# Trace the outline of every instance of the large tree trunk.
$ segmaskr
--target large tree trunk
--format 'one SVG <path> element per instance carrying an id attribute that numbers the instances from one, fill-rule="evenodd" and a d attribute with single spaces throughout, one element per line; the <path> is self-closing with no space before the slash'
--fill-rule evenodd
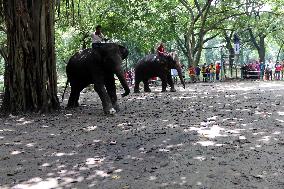
<path id="1" fill-rule="evenodd" d="M 282 43 L 279 49 L 277 54 L 276 61 L 279 61 L 280 54 L 282 50 L 284 43 Z"/>
<path id="2" fill-rule="evenodd" d="M 254 35 L 251 28 L 250 30 L 249 28 L 250 39 L 253 45 L 254 45 L 258 52 L 259 56 L 260 62 L 264 62 L 265 64 L 265 41 L 266 35 L 262 34 L 260 34 L 258 35 L 259 39 L 259 43 L 257 43 L 256 37 Z"/>
<path id="3" fill-rule="evenodd" d="M 43 112 L 50 111 L 59 108 L 59 103 L 57 95 L 57 83 L 54 41 L 54 0 L 8 0 L 4 2 L 4 11 L 7 28 L 8 48 L 8 59 L 5 72 L 5 90 L 2 108 L 4 111 L 13 113 L 30 111 Z"/>
<path id="4" fill-rule="evenodd" d="M 231 42 L 233 34 L 233 32 L 232 32 L 228 35 L 226 32 L 225 30 L 224 35 L 226 43 L 226 47 L 229 53 L 229 64 L 231 79 L 233 76 L 233 66 L 235 54 L 233 46 Z"/>
<path id="5" fill-rule="evenodd" d="M 264 62 L 265 64 L 265 36 L 262 35 L 258 37 L 260 38 L 259 42 L 259 46 L 258 51 L 260 62 Z"/>

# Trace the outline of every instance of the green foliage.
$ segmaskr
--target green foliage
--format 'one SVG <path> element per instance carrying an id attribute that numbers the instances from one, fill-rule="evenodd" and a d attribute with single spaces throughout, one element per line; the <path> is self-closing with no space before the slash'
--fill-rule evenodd
<path id="1" fill-rule="evenodd" d="M 220 59 L 220 48 L 206 49 L 205 51 L 203 48 L 222 46 L 225 42 L 224 35 L 229 36 L 232 44 L 232 34 L 237 32 L 241 38 L 242 49 L 244 53 L 243 57 L 249 56 L 253 57 L 257 56 L 256 48 L 251 41 L 248 31 L 250 27 L 257 41 L 259 35 L 266 35 L 266 41 L 273 44 L 273 46 L 266 44 L 265 45 L 268 56 L 276 56 L 275 51 L 269 49 L 278 49 L 282 46 L 282 51 L 279 51 L 279 57 L 283 56 L 284 42 L 284 25 L 282 17 L 284 13 L 283 5 L 283 1 L 279 0 L 217 0 L 213 1 L 203 0 L 150 0 L 146 1 L 136 0 L 62 0 L 57 2 L 55 29 L 56 45 L 57 65 L 59 76 L 64 76 L 66 63 L 72 54 L 81 49 L 91 47 L 91 39 L 90 35 L 98 24 L 102 25 L 104 35 L 116 42 L 126 46 L 131 51 L 126 64 L 127 68 L 132 67 L 139 59 L 147 54 L 154 52 L 158 44 L 162 41 L 166 44 L 166 50 L 178 50 L 181 61 L 186 65 L 189 60 L 189 55 L 191 55 L 193 60 L 199 63 L 214 61 Z M 0 46 L 4 47 L 6 37 L 2 30 L 4 24 L 0 24 Z M 3 60 L 1 60 L 0 69 L 0 74 L 3 73 Z M 200 58 L 198 56 L 198 51 L 201 51 Z M 204 11 L 208 6 L 208 12 Z"/>

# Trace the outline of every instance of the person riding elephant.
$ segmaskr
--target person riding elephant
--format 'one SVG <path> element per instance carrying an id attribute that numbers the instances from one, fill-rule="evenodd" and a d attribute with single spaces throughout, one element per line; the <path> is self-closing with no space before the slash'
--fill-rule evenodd
<path id="1" fill-rule="evenodd" d="M 94 84 L 94 89 L 98 94 L 102 102 L 103 109 L 106 114 L 114 114 L 119 111 L 119 107 L 117 103 L 117 99 L 115 82 L 114 73 L 117 76 L 121 84 L 125 91 L 121 96 L 127 96 L 130 92 L 127 82 L 124 76 L 123 71 L 121 64 L 123 59 L 127 57 L 129 52 L 125 47 L 112 43 L 105 43 L 99 48 L 94 49 L 92 48 L 86 49 L 77 53 L 71 57 L 66 67 L 67 81 L 64 93 L 69 81 L 72 89 L 68 101 L 67 107 L 75 107 L 80 106 L 78 102 L 81 91 L 90 84 Z"/>
<path id="2" fill-rule="evenodd" d="M 92 48 L 97 48 L 102 46 L 102 44 L 101 43 L 105 41 L 107 41 L 107 40 L 103 34 L 101 30 L 102 30 L 102 26 L 101 25 L 97 25 L 96 27 L 96 31 L 91 34 L 92 40 Z"/>
<path id="3" fill-rule="evenodd" d="M 137 93 L 139 92 L 139 85 L 141 81 L 144 83 L 144 91 L 147 92 L 151 92 L 149 85 L 148 80 L 153 77 L 158 77 L 161 79 L 162 83 L 162 92 L 166 92 L 167 83 L 171 86 L 170 92 L 175 92 L 174 84 L 171 75 L 171 69 L 176 69 L 178 73 L 178 75 L 183 86 L 185 89 L 185 84 L 184 79 L 182 76 L 182 71 L 180 62 L 176 53 L 172 53 L 168 56 L 162 56 L 158 62 L 156 62 L 154 56 L 155 58 L 156 54 L 151 54 L 146 56 L 139 61 L 138 62 L 135 66 L 135 81 L 134 92 Z"/>
<path id="4" fill-rule="evenodd" d="M 168 56 L 168 54 L 165 49 L 164 44 L 161 42 L 156 51 L 157 53 L 157 63 L 160 59 L 160 57 L 167 56 Z"/>

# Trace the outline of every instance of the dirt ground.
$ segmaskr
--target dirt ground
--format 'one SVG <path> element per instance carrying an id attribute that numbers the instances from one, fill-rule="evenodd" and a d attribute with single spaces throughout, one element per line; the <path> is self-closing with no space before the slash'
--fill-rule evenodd
<path id="1" fill-rule="evenodd" d="M 80 98 L 81 106 L 74 110 L 62 110 L 57 113 L 46 115 L 12 116 L 0 119 L 0 188 L 4 189 L 8 188 L 19 189 L 30 188 L 34 189 L 61 188 L 143 189 L 158 188 L 211 188 L 215 189 L 251 188 L 272 189 L 284 188 L 284 82 L 277 82 L 241 81 L 241 82 L 203 83 L 187 84 L 186 89 L 177 86 L 177 92 L 160 93 L 161 87 L 152 88 L 153 92 L 149 93 L 132 94 L 124 98 L 119 97 L 119 102 L 122 110 L 116 116 L 104 116 L 101 105 L 96 93 L 90 92 L 83 93 Z M 67 94 L 63 105 L 65 107 L 68 96 Z"/>

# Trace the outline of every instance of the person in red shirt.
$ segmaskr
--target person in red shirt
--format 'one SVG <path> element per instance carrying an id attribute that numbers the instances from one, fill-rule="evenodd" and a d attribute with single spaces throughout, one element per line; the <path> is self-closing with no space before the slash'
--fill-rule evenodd
<path id="1" fill-rule="evenodd" d="M 165 54 L 165 48 L 163 44 L 164 43 L 160 43 L 160 44 L 157 49 L 157 54 L 160 55 L 160 56 Z"/>
<path id="2" fill-rule="evenodd" d="M 158 62 L 159 62 L 161 57 L 168 55 L 167 54 L 165 50 L 164 44 L 161 42 L 156 51 L 157 55 L 158 56 L 155 56 L 154 60 Z"/>
<path id="3" fill-rule="evenodd" d="M 275 66 L 275 78 L 276 80 L 280 80 L 280 73 L 282 69 L 282 66 L 279 62 L 278 60 Z"/>
<path id="4" fill-rule="evenodd" d="M 215 65 L 216 75 L 216 80 L 219 80 L 220 79 L 219 75 L 220 75 L 221 66 L 219 62 Z"/>
<path id="5" fill-rule="evenodd" d="M 197 82 L 196 81 L 196 77 L 195 79 L 196 74 L 194 66 L 190 65 L 188 71 L 192 84 L 193 83 Z"/>
<path id="6" fill-rule="evenodd" d="M 160 44 L 157 49 L 157 53 L 158 57 L 157 56 L 157 61 L 159 61 L 159 57 L 168 56 L 168 53 L 166 51 L 163 43 L 160 43 Z"/>

